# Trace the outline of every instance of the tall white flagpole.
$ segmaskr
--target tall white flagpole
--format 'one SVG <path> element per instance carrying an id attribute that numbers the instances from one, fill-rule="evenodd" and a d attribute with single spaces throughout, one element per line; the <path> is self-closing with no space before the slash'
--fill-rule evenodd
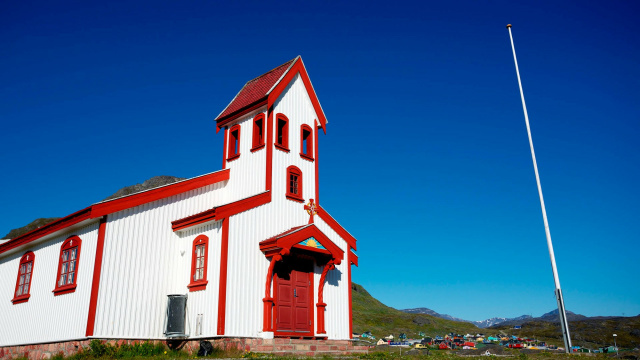
<path id="1" fill-rule="evenodd" d="M 514 59 L 524 114 L 530 147 L 541 206 L 546 236 L 555 285 L 555 293 L 557 301 L 565 348 L 566 353 L 571 353 L 571 343 L 569 330 L 560 283 L 553 249 L 550 231 L 547 218 L 541 185 L 537 165 L 529 122 L 528 115 L 523 92 L 515 50 L 511 29 L 511 24 L 507 24 L 507 28 L 509 32 Z"/>

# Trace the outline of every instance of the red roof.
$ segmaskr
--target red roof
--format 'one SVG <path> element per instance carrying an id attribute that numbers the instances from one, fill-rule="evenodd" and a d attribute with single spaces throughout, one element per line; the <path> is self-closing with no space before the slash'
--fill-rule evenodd
<path id="1" fill-rule="evenodd" d="M 250 105 L 266 99 L 268 92 L 298 58 L 297 57 L 256 78 L 247 82 L 244 86 L 231 102 L 215 120 L 220 120 Z"/>

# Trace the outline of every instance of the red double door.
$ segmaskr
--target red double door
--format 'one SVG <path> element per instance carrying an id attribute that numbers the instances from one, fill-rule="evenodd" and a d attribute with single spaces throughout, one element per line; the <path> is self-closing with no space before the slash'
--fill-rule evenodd
<path id="1" fill-rule="evenodd" d="M 312 292 L 312 272 L 300 266 L 295 266 L 294 268 L 282 269 L 276 272 L 276 312 L 275 316 L 276 320 L 276 335 L 287 335 L 312 336 L 312 301 L 313 297 Z"/>

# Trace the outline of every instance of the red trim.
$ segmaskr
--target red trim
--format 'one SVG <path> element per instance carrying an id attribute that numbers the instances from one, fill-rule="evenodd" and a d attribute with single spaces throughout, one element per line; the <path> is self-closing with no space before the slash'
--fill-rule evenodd
<path id="1" fill-rule="evenodd" d="M 212 209 L 178 220 L 172 222 L 172 229 L 174 232 L 180 230 L 196 225 L 210 221 L 214 221 L 216 213 L 216 208 L 212 208 Z"/>
<path id="2" fill-rule="evenodd" d="M 15 305 L 16 304 L 23 303 L 28 301 L 30 297 L 30 294 L 26 294 L 28 295 L 23 295 L 15 297 L 12 299 L 12 303 Z"/>
<path id="3" fill-rule="evenodd" d="M 333 261 L 329 261 L 324 267 L 320 277 L 318 291 L 318 302 L 316 305 L 317 309 L 318 325 L 318 334 L 326 334 L 325 327 L 324 315 L 325 309 L 327 304 L 323 302 L 323 296 L 324 284 L 329 270 L 335 269 L 335 265 Z"/>
<path id="4" fill-rule="evenodd" d="M 35 263 L 35 254 L 31 251 L 27 251 L 21 258 L 19 264 L 14 292 L 14 296 L 11 303 L 15 304 L 26 302 L 30 299 L 30 292 L 32 288 L 33 282 L 33 275 Z M 16 296 L 20 284 L 21 270 L 20 270 L 23 264 L 31 264 L 29 271 L 28 273 L 25 269 L 23 284 L 28 284 L 27 292 Z M 30 280 L 26 281 L 26 277 L 27 273 L 29 275 L 29 279 Z"/>
<path id="5" fill-rule="evenodd" d="M 303 124 L 300 129 L 300 156 L 304 159 L 311 161 L 314 161 L 314 150 L 313 143 L 314 133 L 310 126 Z M 306 138 L 307 142 L 306 147 L 304 145 L 305 135 L 305 130 L 308 134 Z"/>
<path id="6" fill-rule="evenodd" d="M 267 96 L 262 98 L 236 111 L 217 120 L 217 132 L 225 125 L 241 116 L 251 112 L 254 110 L 259 108 L 267 104 Z"/>
<path id="7" fill-rule="evenodd" d="M 240 157 L 240 149 L 241 141 L 240 143 L 241 135 L 241 128 L 239 124 L 236 124 L 229 129 L 229 134 L 227 154 L 228 154 L 227 161 L 229 162 L 236 159 Z"/>
<path id="8" fill-rule="evenodd" d="M 229 179 L 230 169 L 225 169 L 209 174 L 157 188 L 125 197 L 97 204 L 92 206 L 91 217 L 94 218 L 113 213 L 179 194 Z"/>
<path id="9" fill-rule="evenodd" d="M 275 139 L 275 147 L 280 150 L 287 152 L 289 152 L 289 128 L 290 122 L 288 118 L 283 114 L 279 113 L 276 115 L 276 119 L 275 126 L 276 126 L 275 131 L 276 136 Z M 284 122 L 282 128 L 280 128 L 280 121 Z"/>
<path id="10" fill-rule="evenodd" d="M 84 209 L 50 223 L 4 243 L 0 245 L 0 254 L 8 251 L 28 243 L 42 237 L 53 233 L 88 219 L 93 218 L 92 207 L 88 207 Z"/>
<path id="11" fill-rule="evenodd" d="M 355 264 L 353 265 L 358 266 L 358 256 L 351 251 L 351 247 L 348 255 L 349 257 L 350 264 Z"/>
<path id="12" fill-rule="evenodd" d="M 340 264 L 342 259 L 344 258 L 344 252 L 336 245 L 320 230 L 314 225 L 310 225 L 298 230 L 295 228 L 287 233 L 270 238 L 260 242 L 259 244 L 260 250 L 264 253 L 274 250 L 281 252 L 281 250 L 290 250 L 293 246 L 306 239 L 313 237 L 330 253 L 335 264 Z M 310 247 L 304 247 L 305 250 L 314 252 L 325 253 L 325 251 L 321 249 L 317 249 Z"/>
<path id="13" fill-rule="evenodd" d="M 318 124 L 317 120 L 314 120 L 314 144 L 315 150 L 314 148 L 315 156 L 315 200 L 317 206 L 319 203 L 319 170 L 318 172 L 319 167 L 318 162 Z"/>
<path id="14" fill-rule="evenodd" d="M 222 169 L 226 169 L 226 165 L 227 159 L 226 153 L 228 144 L 228 127 L 225 127 L 224 136 L 223 154 Z"/>
<path id="15" fill-rule="evenodd" d="M 303 193 L 303 175 L 301 170 L 297 167 L 292 165 L 287 168 L 285 182 L 286 189 L 285 193 L 287 198 L 296 201 L 300 202 L 304 202 Z M 297 176 L 297 180 L 295 182 L 295 186 L 292 186 L 291 176 Z M 295 187 L 295 192 L 291 191 L 292 187 Z"/>
<path id="16" fill-rule="evenodd" d="M 326 125 L 327 121 L 320 105 L 316 94 L 311 83 L 301 58 L 299 58 L 288 71 L 283 78 L 268 95 L 268 102 L 269 106 L 273 105 L 278 98 L 295 76 L 299 72 L 314 109 L 319 119 L 322 129 L 326 134 Z"/>
<path id="17" fill-rule="evenodd" d="M 350 234 L 332 217 L 320 206 L 318 206 L 317 213 L 323 221 L 324 221 L 340 236 L 346 241 L 348 245 L 352 247 L 355 250 L 357 250 L 356 243 L 357 240 Z"/>
<path id="18" fill-rule="evenodd" d="M 273 270 L 275 266 L 275 263 L 281 260 L 283 255 L 289 255 L 289 250 L 283 250 L 281 254 L 277 254 L 272 257 L 268 270 L 265 283 L 265 298 L 263 298 L 263 332 L 268 332 L 273 331 L 273 326 L 272 313 L 274 304 L 274 300 L 271 294 L 271 286 L 273 278 Z"/>
<path id="19" fill-rule="evenodd" d="M 251 150 L 252 152 L 262 148 L 265 144 L 264 138 L 266 123 L 265 114 L 261 113 L 254 117 L 253 122 L 253 129 L 252 148 Z M 261 127 L 257 126 L 258 122 L 261 122 Z"/>
<path id="20" fill-rule="evenodd" d="M 59 287 L 52 291 L 54 294 L 54 296 L 58 296 L 61 295 L 75 292 L 75 290 L 77 286 L 76 284 L 70 284 L 72 285 L 67 285 Z"/>
<path id="21" fill-rule="evenodd" d="M 271 200 L 271 192 L 265 192 L 260 194 L 225 205 L 216 208 L 216 219 L 226 218 L 251 209 L 270 202 Z"/>
<path id="22" fill-rule="evenodd" d="M 286 197 L 287 199 L 301 203 L 304 203 L 304 199 L 292 196 L 292 195 L 287 194 Z"/>
<path id="23" fill-rule="evenodd" d="M 259 146 L 258 146 L 251 149 L 250 150 L 251 152 L 255 152 L 260 150 L 266 147 L 265 146 L 264 144 Z"/>
<path id="24" fill-rule="evenodd" d="M 267 144 L 266 173 L 265 179 L 266 177 L 265 191 L 270 191 L 272 188 L 272 176 L 273 144 L 274 123 L 273 118 L 273 109 L 271 105 L 268 109 L 267 124 L 266 130 L 267 130 L 266 136 L 267 140 Z"/>
<path id="25" fill-rule="evenodd" d="M 90 296 L 88 316 L 86 332 L 86 336 L 93 336 L 95 321 L 98 296 L 103 255 L 104 243 L 106 228 L 106 223 L 107 219 L 105 215 L 100 221 L 98 232 L 97 245 L 95 259 L 95 263 L 93 271 L 93 276 L 91 292 Z"/>
<path id="26" fill-rule="evenodd" d="M 204 235 L 200 235 L 195 238 L 193 242 L 191 255 L 192 255 L 190 282 L 187 286 L 190 292 L 202 290 L 206 289 L 206 285 L 208 284 L 207 277 L 208 259 L 209 255 L 208 248 L 208 237 Z M 202 278 L 196 281 L 195 278 L 195 273 L 197 266 L 196 262 L 198 257 L 196 251 L 196 247 L 204 244 L 204 255 L 203 274 Z"/>
<path id="27" fill-rule="evenodd" d="M 80 260 L 82 241 L 79 237 L 74 235 L 67 238 L 63 243 L 60 248 L 59 261 L 58 267 L 56 275 L 56 280 L 53 292 L 55 296 L 70 293 L 75 291 L 77 285 L 78 269 Z M 73 271 L 74 275 L 72 283 L 68 283 L 64 285 L 59 285 L 60 278 L 61 272 L 61 268 L 63 264 L 63 251 L 72 249 L 77 248 L 75 260 L 75 267 Z M 66 261 L 70 263 L 70 258 Z M 68 268 L 66 274 L 70 272 Z"/>
<path id="28" fill-rule="evenodd" d="M 352 261 L 351 257 L 355 254 L 351 251 L 352 247 L 349 247 L 347 257 L 348 263 L 347 261 L 348 269 L 348 283 L 349 287 L 348 291 L 349 311 L 349 336 L 351 340 L 353 337 L 353 325 L 352 302 L 352 292 L 351 265 Z M 356 262 L 357 264 L 357 257 Z"/>
<path id="29" fill-rule="evenodd" d="M 288 153 L 290 152 L 290 149 L 282 146 L 278 144 L 274 144 L 275 148 L 281 151 Z"/>
<path id="30" fill-rule="evenodd" d="M 225 331 L 225 323 L 226 301 L 227 277 L 228 245 L 229 229 L 229 217 L 224 217 L 222 224 L 221 249 L 219 291 L 218 309 L 217 324 L 217 335 L 224 335 Z"/>
<path id="31" fill-rule="evenodd" d="M 270 192 L 265 192 L 260 194 L 244 199 L 215 208 L 213 208 L 191 216 L 176 220 L 171 223 L 173 231 L 177 231 L 181 230 L 210 221 L 216 221 L 243 212 L 270 202 L 271 200 L 271 196 Z"/>

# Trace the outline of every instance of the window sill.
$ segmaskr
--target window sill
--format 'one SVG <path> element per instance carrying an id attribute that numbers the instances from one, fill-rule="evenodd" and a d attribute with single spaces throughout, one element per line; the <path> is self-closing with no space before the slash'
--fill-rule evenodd
<path id="1" fill-rule="evenodd" d="M 300 153 L 301 158 L 302 158 L 309 161 L 313 162 L 314 160 L 314 158 L 313 157 L 303 153 Z"/>
<path id="2" fill-rule="evenodd" d="M 249 151 L 254 152 L 255 152 L 264 148 L 265 148 L 265 144 L 260 144 L 262 145 L 258 145 L 254 147 Z"/>
<path id="3" fill-rule="evenodd" d="M 290 200 L 302 203 L 304 203 L 304 199 L 300 197 L 298 197 L 294 195 L 288 194 L 286 194 L 286 198 Z"/>
<path id="4" fill-rule="evenodd" d="M 188 287 L 190 292 L 205 290 L 208 283 L 208 281 L 200 281 L 196 282 L 193 282 L 186 286 Z"/>
<path id="5" fill-rule="evenodd" d="M 232 161 L 240 157 L 240 154 L 234 154 L 236 155 L 229 156 L 227 159 L 228 162 Z"/>
<path id="6" fill-rule="evenodd" d="M 290 151 L 288 148 L 282 145 L 280 145 L 276 143 L 274 145 L 276 148 L 277 149 L 287 153 L 291 152 Z"/>
<path id="7" fill-rule="evenodd" d="M 27 295 L 23 295 L 17 296 L 12 299 L 12 303 L 15 305 L 16 304 L 23 303 L 28 301 L 30 297 L 30 294 L 25 294 Z"/>
<path id="8" fill-rule="evenodd" d="M 70 284 L 72 285 L 67 285 L 60 287 L 57 288 L 52 291 L 54 294 L 54 296 L 57 296 L 69 293 L 75 292 L 77 285 L 75 284 Z"/>

